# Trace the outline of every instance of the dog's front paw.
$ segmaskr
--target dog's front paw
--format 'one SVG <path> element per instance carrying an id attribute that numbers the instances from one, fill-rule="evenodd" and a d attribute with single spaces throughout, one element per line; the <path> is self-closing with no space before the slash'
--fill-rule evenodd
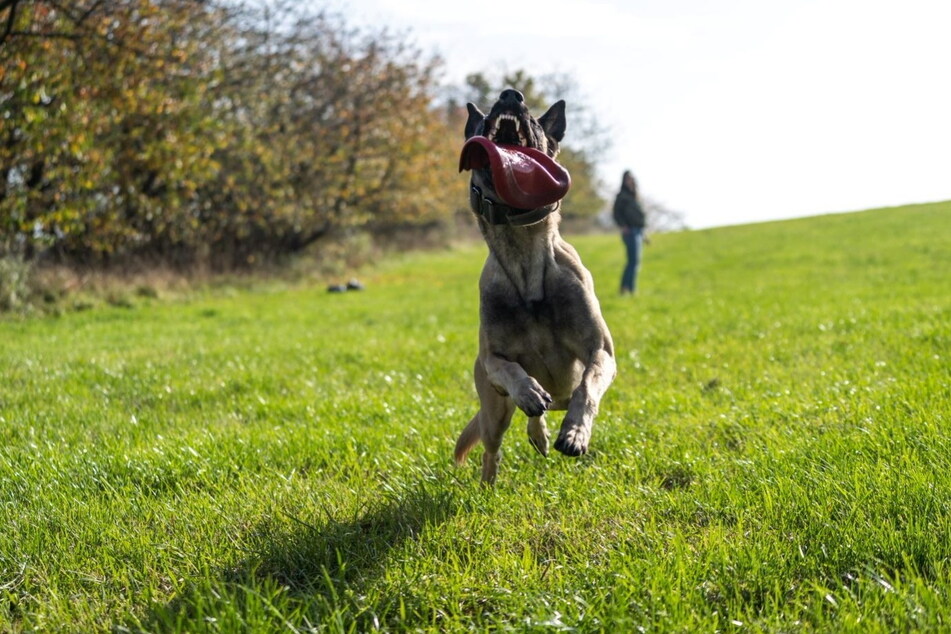
<path id="1" fill-rule="evenodd" d="M 568 456 L 579 456 L 587 453 L 590 437 L 590 429 L 583 426 L 575 426 L 563 425 L 554 446 L 556 450 Z"/>
<path id="2" fill-rule="evenodd" d="M 518 393 L 512 396 L 516 405 L 531 417 L 541 416 L 548 408 L 552 402 L 552 398 L 547 391 L 544 390 L 536 380 L 530 377 L 526 377 L 520 384 Z"/>

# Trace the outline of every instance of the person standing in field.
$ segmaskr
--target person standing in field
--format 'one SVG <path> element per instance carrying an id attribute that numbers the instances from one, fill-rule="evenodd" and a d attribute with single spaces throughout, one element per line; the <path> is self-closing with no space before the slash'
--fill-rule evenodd
<path id="1" fill-rule="evenodd" d="M 613 217 L 615 222 L 620 228 L 626 251 L 627 261 L 622 275 L 620 290 L 621 294 L 633 294 L 636 289 L 637 276 L 640 263 L 646 217 L 637 190 L 637 184 L 632 172 L 628 170 L 623 173 L 621 188 L 616 197 L 613 208 Z"/>

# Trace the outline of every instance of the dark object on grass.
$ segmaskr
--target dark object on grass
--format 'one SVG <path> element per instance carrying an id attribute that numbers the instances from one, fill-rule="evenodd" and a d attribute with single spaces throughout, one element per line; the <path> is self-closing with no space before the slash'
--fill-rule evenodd
<path id="1" fill-rule="evenodd" d="M 327 292 L 334 293 L 343 293 L 349 291 L 362 291 L 366 287 L 355 278 L 350 280 L 345 284 L 332 284 L 327 287 Z"/>

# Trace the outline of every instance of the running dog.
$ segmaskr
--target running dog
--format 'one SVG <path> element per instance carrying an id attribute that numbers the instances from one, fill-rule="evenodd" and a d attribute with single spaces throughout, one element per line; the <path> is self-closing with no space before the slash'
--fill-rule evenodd
<path id="1" fill-rule="evenodd" d="M 486 115 L 470 102 L 460 169 L 471 169 L 470 203 L 489 251 L 480 279 L 480 315 L 479 350 L 473 371 L 481 408 L 460 434 L 453 453 L 457 464 L 463 463 L 470 450 L 481 440 L 484 446 L 481 479 L 484 484 L 495 483 L 501 456 L 501 442 L 517 407 L 527 415 L 529 441 L 540 454 L 548 456 L 549 442 L 545 413 L 554 410 L 567 410 L 553 447 L 563 454 L 576 457 L 587 452 L 599 402 L 616 375 L 613 343 L 594 291 L 592 278 L 573 247 L 559 235 L 560 202 L 570 183 L 567 172 L 554 161 L 566 130 L 565 101 L 559 101 L 537 119 L 531 115 L 520 92 L 507 88 Z"/>

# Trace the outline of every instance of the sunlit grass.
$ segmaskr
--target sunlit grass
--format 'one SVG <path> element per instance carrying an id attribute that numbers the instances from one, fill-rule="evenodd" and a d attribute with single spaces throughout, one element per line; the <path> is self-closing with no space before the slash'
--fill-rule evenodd
<path id="1" fill-rule="evenodd" d="M 476 460 L 460 470 L 450 466 L 453 440 L 477 407 L 471 376 L 477 333 L 477 279 L 486 249 L 479 247 L 391 259 L 365 280 L 368 290 L 334 296 L 314 288 L 278 288 L 164 303 L 144 298 L 131 308 L 106 308 L 52 318 L 0 322 L 0 631 L 183 631 L 567 629 L 624 631 L 807 630 L 884 631 L 949 628 L 951 528 L 951 204 L 940 204 L 660 236 L 646 249 L 639 296 L 616 297 L 623 248 L 615 235 L 572 239 L 592 271 L 618 351 L 619 376 L 604 401 L 589 455 L 579 459 L 538 456 L 527 442 L 521 414 L 506 437 L 499 484 L 493 491 L 479 488 Z"/>

